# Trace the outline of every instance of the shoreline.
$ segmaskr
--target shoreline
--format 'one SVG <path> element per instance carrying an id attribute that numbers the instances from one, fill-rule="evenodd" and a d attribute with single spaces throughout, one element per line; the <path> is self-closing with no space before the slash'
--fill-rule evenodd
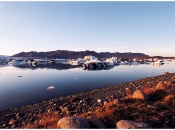
<path id="1" fill-rule="evenodd" d="M 20 120 L 17 124 L 15 128 L 20 128 L 20 125 L 21 127 L 23 121 L 26 121 L 35 120 L 37 114 L 41 114 L 51 110 L 56 112 L 60 114 L 59 115 L 63 117 L 66 116 L 79 116 L 81 113 L 93 111 L 99 107 L 102 107 L 104 102 L 109 102 L 117 98 L 119 99 L 125 96 L 126 96 L 126 88 L 130 89 L 132 94 L 136 89 L 141 89 L 146 86 L 154 87 L 159 81 L 169 82 L 173 76 L 174 77 L 175 77 L 175 73 L 164 73 L 166 74 L 151 77 L 147 77 L 133 81 L 124 83 L 102 88 L 94 89 L 90 91 L 78 93 L 73 95 L 65 96 L 48 100 L 49 101 L 42 101 L 42 102 L 30 105 L 22 106 L 17 108 L 13 108 L 6 110 L 4 110 L 0 111 L 0 128 L 13 128 L 9 124 L 10 120 L 20 118 Z"/>

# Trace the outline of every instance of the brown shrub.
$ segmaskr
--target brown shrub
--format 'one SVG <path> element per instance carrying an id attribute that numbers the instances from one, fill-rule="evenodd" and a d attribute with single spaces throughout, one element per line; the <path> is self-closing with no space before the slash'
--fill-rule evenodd
<path id="1" fill-rule="evenodd" d="M 111 117 L 112 117 L 115 107 L 114 103 L 113 102 L 113 101 L 109 102 L 103 107 L 100 107 L 95 110 L 96 111 L 91 112 L 87 112 L 80 115 L 82 117 L 87 117 L 91 115 L 98 119 L 101 118 L 106 119 L 104 118 Z"/>
<path id="2" fill-rule="evenodd" d="M 44 113 L 41 115 L 39 115 L 37 120 L 33 122 L 22 125 L 24 126 L 21 127 L 26 129 L 27 128 L 57 128 L 57 122 L 60 118 L 58 114 L 58 113 L 53 112 L 49 112 L 49 113 L 47 112 L 45 113 Z"/>
<path id="3" fill-rule="evenodd" d="M 151 95 L 149 94 L 154 94 L 156 90 L 155 88 L 152 88 L 148 86 L 147 86 L 143 88 L 143 92 L 146 94 Z"/>
<path id="4" fill-rule="evenodd" d="M 106 107 L 108 107 L 114 104 L 113 101 L 109 101 L 111 102 L 107 102 L 103 105 Z"/>
<path id="5" fill-rule="evenodd" d="M 169 101 L 173 98 L 174 98 L 174 95 L 170 94 L 170 95 L 165 96 L 163 100 L 164 102 L 168 102 Z"/>
<path id="6" fill-rule="evenodd" d="M 109 117 L 113 115 L 114 109 L 112 108 L 107 108 L 104 110 L 101 109 L 94 112 L 95 117 L 99 119 L 100 118 L 104 118 Z"/>
<path id="7" fill-rule="evenodd" d="M 121 102 L 120 101 L 117 97 L 116 99 L 111 100 L 113 101 L 107 102 L 106 102 L 104 106 L 107 108 L 108 108 Z"/>
<path id="8" fill-rule="evenodd" d="M 128 94 L 124 97 L 122 98 L 124 99 L 131 99 L 132 98 L 132 94 Z"/>

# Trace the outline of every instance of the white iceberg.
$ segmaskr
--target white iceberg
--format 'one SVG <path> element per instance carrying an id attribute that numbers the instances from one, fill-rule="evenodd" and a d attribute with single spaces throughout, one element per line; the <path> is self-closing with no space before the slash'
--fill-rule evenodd
<path id="1" fill-rule="evenodd" d="M 50 86 L 46 89 L 51 90 L 52 90 L 56 88 L 54 86 Z"/>

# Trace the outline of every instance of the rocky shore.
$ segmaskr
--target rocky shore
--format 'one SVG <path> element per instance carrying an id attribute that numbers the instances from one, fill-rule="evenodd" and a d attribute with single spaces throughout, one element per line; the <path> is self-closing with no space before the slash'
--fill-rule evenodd
<path id="1" fill-rule="evenodd" d="M 138 121 L 143 121 L 149 124 L 153 128 L 171 128 L 175 127 L 173 123 L 175 124 L 175 115 L 174 111 L 169 108 L 170 107 L 165 108 L 159 104 L 158 104 L 157 100 L 163 101 L 163 98 L 158 98 L 162 96 L 173 95 L 174 97 L 175 91 L 174 87 L 175 83 L 175 73 L 168 73 L 168 72 L 162 75 L 151 77 L 147 77 L 134 81 L 115 85 L 110 87 L 95 89 L 91 91 L 79 93 L 74 95 L 66 96 L 52 99 L 48 101 L 44 101 L 36 104 L 24 106 L 3 111 L 0 111 L 0 128 L 57 128 L 57 124 L 47 127 L 47 122 L 46 127 L 42 125 L 38 125 L 34 126 L 29 124 L 41 124 L 42 118 L 40 117 L 47 116 L 51 116 L 60 119 L 64 117 L 81 116 L 87 117 L 97 110 L 106 108 L 105 105 L 113 101 L 115 101 L 117 105 L 112 104 L 110 109 L 114 111 L 114 115 L 116 112 L 120 118 L 116 118 L 116 116 L 112 118 L 104 118 L 100 116 L 96 117 L 104 123 L 107 128 L 116 128 L 115 123 L 116 122 L 125 118 L 126 119 Z M 166 88 L 160 92 L 156 91 L 156 94 L 160 94 L 161 96 L 154 95 L 148 101 L 136 100 L 128 97 L 132 94 L 137 90 L 142 90 L 149 87 L 149 89 L 155 88 L 155 87 L 161 80 L 165 84 Z M 155 107 L 156 111 L 153 110 L 154 113 L 159 112 L 165 112 L 161 113 L 167 116 L 171 116 L 171 121 L 167 120 L 167 119 L 163 117 L 157 118 L 160 117 L 155 114 L 155 120 L 151 122 L 154 118 L 149 119 L 146 115 L 151 114 L 146 112 L 145 118 L 140 119 L 140 117 L 135 118 L 137 114 L 143 114 L 141 117 L 144 115 L 143 111 L 138 106 L 143 106 L 150 107 L 146 109 L 151 109 L 151 110 Z M 135 110 L 139 109 L 140 111 L 134 115 L 134 110 L 133 108 L 132 113 L 130 113 L 130 109 L 126 106 L 133 105 L 131 104 L 136 104 L 137 108 Z M 159 108 L 152 106 L 155 102 L 161 107 Z M 167 124 L 160 125 L 162 122 L 166 122 L 166 120 L 169 121 Z M 131 115 L 125 116 L 122 116 L 129 113 Z M 116 108 L 121 112 L 117 113 Z M 123 111 L 127 109 L 129 112 Z M 171 103 L 165 105 L 171 105 Z"/>

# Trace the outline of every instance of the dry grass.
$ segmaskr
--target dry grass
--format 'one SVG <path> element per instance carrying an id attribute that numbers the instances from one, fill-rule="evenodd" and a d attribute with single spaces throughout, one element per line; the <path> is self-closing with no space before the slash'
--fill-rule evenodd
<path id="1" fill-rule="evenodd" d="M 115 109 L 115 105 L 117 104 L 114 104 L 114 101 L 109 101 L 111 102 L 108 102 L 102 107 L 97 108 L 95 111 L 91 112 L 84 113 L 79 116 L 84 117 L 89 117 L 87 116 L 91 115 L 97 118 L 98 119 L 104 119 L 110 117 L 112 117 Z"/>
<path id="2" fill-rule="evenodd" d="M 151 86 L 147 86 L 143 88 L 143 92 L 146 94 L 151 95 L 149 94 L 154 94 L 156 91 L 156 89 L 154 88 L 149 87 Z"/>
<path id="3" fill-rule="evenodd" d="M 167 102 L 174 98 L 174 95 L 170 94 L 170 95 L 165 96 L 163 100 L 163 102 Z"/>
<path id="4" fill-rule="evenodd" d="M 23 125 L 22 128 L 26 128 L 24 129 L 28 128 L 30 129 L 31 128 L 50 128 L 54 129 L 52 128 L 57 128 L 57 123 L 60 118 L 57 112 L 49 112 L 51 111 L 38 115 L 38 119 L 37 119 L 33 122 L 28 123 Z"/>
<path id="5" fill-rule="evenodd" d="M 127 94 L 126 96 L 121 99 L 130 99 L 134 96 L 131 94 Z"/>
<path id="6" fill-rule="evenodd" d="M 109 102 L 108 102 L 103 106 L 106 108 L 108 108 L 114 105 L 114 100 L 113 100 Z"/>
<path id="7" fill-rule="evenodd" d="M 114 109 L 112 108 L 110 109 L 109 107 L 104 110 L 101 108 L 97 109 L 93 114 L 95 117 L 99 119 L 100 118 L 104 118 L 109 117 L 113 115 Z"/>

